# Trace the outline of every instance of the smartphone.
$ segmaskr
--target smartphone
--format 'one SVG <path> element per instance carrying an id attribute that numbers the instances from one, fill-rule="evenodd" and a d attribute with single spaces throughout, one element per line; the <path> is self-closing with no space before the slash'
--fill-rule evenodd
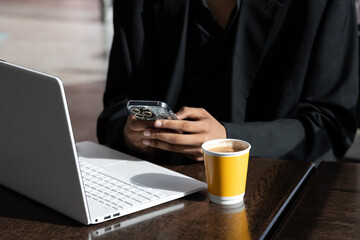
<path id="1" fill-rule="evenodd" d="M 176 120 L 177 118 L 174 113 L 166 103 L 161 101 L 136 100 L 129 100 L 127 103 L 127 108 L 132 115 L 136 117 L 136 119 L 141 120 L 150 120 L 165 119 L 169 119 Z"/>

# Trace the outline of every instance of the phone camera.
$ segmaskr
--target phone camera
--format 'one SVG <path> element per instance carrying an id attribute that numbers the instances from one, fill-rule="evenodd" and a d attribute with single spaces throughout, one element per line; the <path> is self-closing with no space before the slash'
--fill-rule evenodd
<path id="1" fill-rule="evenodd" d="M 149 118 L 153 116 L 153 114 L 149 109 L 135 108 L 131 108 L 131 112 L 134 113 L 135 117 L 141 119 Z"/>

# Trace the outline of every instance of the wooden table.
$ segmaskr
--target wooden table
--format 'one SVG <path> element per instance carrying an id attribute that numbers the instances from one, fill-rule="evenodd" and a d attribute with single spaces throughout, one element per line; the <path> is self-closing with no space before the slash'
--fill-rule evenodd
<path id="1" fill-rule="evenodd" d="M 259 239 L 271 236 L 273 227 L 277 226 L 278 221 L 286 210 L 291 200 L 315 166 L 309 163 L 267 159 L 251 159 L 249 164 L 248 177 L 244 205 L 232 206 L 224 206 L 210 203 L 206 190 L 191 195 L 186 197 L 104 223 L 96 225 L 84 226 L 44 206 L 3 187 L 0 187 L 0 239 L 7 239 L 241 239 Z M 202 163 L 188 165 L 172 166 L 164 166 L 203 181 L 205 181 L 204 167 Z"/>
<path id="2" fill-rule="evenodd" d="M 360 239 L 360 163 L 345 163 L 323 162 L 309 184 L 304 193 L 299 199 L 294 208 L 287 217 L 286 220 L 273 239 Z"/>

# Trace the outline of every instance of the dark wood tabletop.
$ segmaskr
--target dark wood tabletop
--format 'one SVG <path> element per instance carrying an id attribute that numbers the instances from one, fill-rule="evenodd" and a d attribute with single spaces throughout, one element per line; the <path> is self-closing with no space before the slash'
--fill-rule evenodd
<path id="1" fill-rule="evenodd" d="M 0 186 L 0 239 L 6 239 L 241 239 L 260 239 L 271 235 L 273 226 L 277 226 L 277 222 L 285 211 L 290 200 L 312 170 L 314 166 L 310 163 L 268 159 L 250 159 L 247 184 L 244 205 L 223 206 L 211 203 L 205 190 L 180 199 L 100 224 L 96 225 L 85 226 L 32 200 Z M 200 180 L 205 181 L 205 171 L 202 163 L 188 165 L 164 166 Z"/>
<path id="2" fill-rule="evenodd" d="M 344 239 L 360 239 L 360 163 L 345 163 L 323 162 L 319 167 L 308 186 L 295 205 L 293 209 L 286 218 L 286 220 L 279 229 L 274 238 L 275 239 L 335 239 L 339 240 Z"/>

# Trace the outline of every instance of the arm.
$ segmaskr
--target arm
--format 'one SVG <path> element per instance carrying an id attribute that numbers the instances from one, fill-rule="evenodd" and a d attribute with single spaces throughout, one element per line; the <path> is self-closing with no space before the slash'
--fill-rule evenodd
<path id="1" fill-rule="evenodd" d="M 126 104 L 129 97 L 135 94 L 134 89 L 136 84 L 134 80 L 134 70 L 139 63 L 140 59 L 141 51 L 143 47 L 143 40 L 144 36 L 141 15 L 142 8 L 140 7 L 142 1 L 123 1 L 114 1 L 114 37 L 110 55 L 106 89 L 104 96 L 104 110 L 98 118 L 97 131 L 98 140 L 101 144 L 105 144 L 116 149 L 127 150 L 123 136 L 123 129 L 128 116 Z"/>
<path id="2" fill-rule="evenodd" d="M 355 10 L 353 1 L 327 1 L 327 5 L 321 17 L 313 43 L 307 47 L 311 49 L 310 60 L 304 64 L 307 68 L 303 83 L 301 95 L 299 101 L 288 115 L 283 118 L 268 122 L 250 122 L 239 124 L 224 123 L 227 129 L 228 137 L 244 138 L 253 144 L 252 152 L 253 156 L 313 161 L 318 162 L 322 160 L 333 161 L 343 157 L 353 140 L 356 129 L 355 113 L 358 94 L 358 41 Z"/>

